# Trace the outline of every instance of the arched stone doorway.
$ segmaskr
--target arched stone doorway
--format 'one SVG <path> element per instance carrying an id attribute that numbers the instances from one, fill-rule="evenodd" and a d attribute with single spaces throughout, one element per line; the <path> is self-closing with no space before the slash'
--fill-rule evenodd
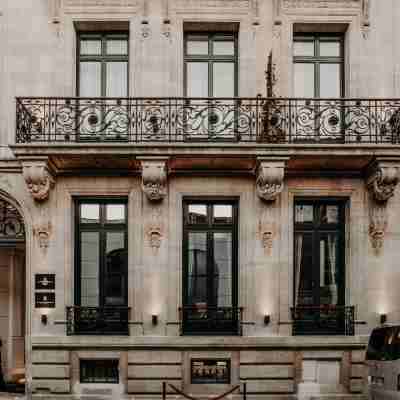
<path id="1" fill-rule="evenodd" d="M 24 391 L 25 375 L 25 340 L 26 328 L 25 324 L 26 288 L 26 238 L 25 225 L 21 215 L 14 205 L 0 197 L 0 333 L 1 349 L 0 391 L 6 391 L 19 392 Z"/>

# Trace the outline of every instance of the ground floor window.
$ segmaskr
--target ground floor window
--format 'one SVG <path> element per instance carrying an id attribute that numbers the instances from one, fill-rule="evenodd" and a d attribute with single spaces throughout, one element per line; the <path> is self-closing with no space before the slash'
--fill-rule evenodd
<path id="1" fill-rule="evenodd" d="M 238 287 L 237 244 L 238 212 L 237 201 L 233 199 L 221 199 L 217 200 L 203 199 L 184 199 L 184 223 L 183 258 L 184 267 L 183 282 L 183 333 L 222 334 L 232 334 L 238 332 L 238 326 L 240 310 L 238 306 Z"/>
<path id="2" fill-rule="evenodd" d="M 294 304 L 299 320 L 304 319 L 304 324 L 296 326 L 306 331 L 308 328 L 322 332 L 326 329 L 328 331 L 335 326 L 330 326 L 330 320 L 337 320 L 339 314 L 345 314 L 345 200 L 337 199 L 297 199 L 295 203 L 294 238 Z M 311 322 L 319 322 L 313 328 Z"/>

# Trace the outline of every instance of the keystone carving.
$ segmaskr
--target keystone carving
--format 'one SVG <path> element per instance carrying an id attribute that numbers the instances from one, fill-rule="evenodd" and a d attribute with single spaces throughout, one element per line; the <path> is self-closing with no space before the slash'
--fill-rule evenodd
<path id="1" fill-rule="evenodd" d="M 273 201 L 277 199 L 277 198 L 283 190 L 284 186 L 284 175 L 285 161 L 261 161 L 257 169 L 256 178 L 256 187 L 257 195 L 262 199 L 268 201 Z"/>
<path id="2" fill-rule="evenodd" d="M 369 192 L 376 202 L 387 202 L 394 194 L 395 189 L 399 181 L 399 167 L 387 165 L 388 166 L 377 163 L 372 170 L 367 180 L 367 187 Z"/>
<path id="3" fill-rule="evenodd" d="M 34 227 L 33 232 L 35 236 L 36 236 L 38 240 L 39 246 L 43 251 L 46 251 L 49 246 L 50 239 L 52 228 L 51 222 L 47 222 L 43 223 L 43 222 Z"/>
<path id="4" fill-rule="evenodd" d="M 39 163 L 23 164 L 23 176 L 25 181 L 27 185 L 28 190 L 36 201 L 41 202 L 47 200 L 49 196 L 50 190 L 54 187 L 55 181 L 53 177 L 50 172 L 46 162 L 41 162 Z"/>
<path id="5" fill-rule="evenodd" d="M 166 161 L 142 161 L 142 188 L 149 201 L 159 201 L 163 200 L 167 193 L 167 178 Z"/>

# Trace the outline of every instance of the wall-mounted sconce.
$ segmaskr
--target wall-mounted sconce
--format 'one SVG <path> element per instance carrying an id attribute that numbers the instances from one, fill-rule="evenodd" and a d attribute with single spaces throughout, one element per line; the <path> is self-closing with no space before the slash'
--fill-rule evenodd
<path id="1" fill-rule="evenodd" d="M 43 325 L 47 325 L 48 321 L 48 317 L 47 314 L 41 314 L 41 322 Z"/>
<path id="2" fill-rule="evenodd" d="M 270 315 L 264 315 L 264 324 L 267 325 L 270 323 Z"/>
<path id="3" fill-rule="evenodd" d="M 158 315 L 154 314 L 152 316 L 152 325 L 155 326 L 158 324 Z"/>
<path id="4" fill-rule="evenodd" d="M 380 324 L 385 324 L 387 321 L 387 314 L 380 314 Z"/>

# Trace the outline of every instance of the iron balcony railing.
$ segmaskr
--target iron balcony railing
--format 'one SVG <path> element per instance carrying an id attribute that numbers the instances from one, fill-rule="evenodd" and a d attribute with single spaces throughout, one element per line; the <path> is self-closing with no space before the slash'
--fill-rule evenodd
<path id="1" fill-rule="evenodd" d="M 181 335 L 242 335 L 242 323 L 243 307 L 228 307 L 206 306 L 190 305 L 179 308 L 180 317 Z"/>
<path id="2" fill-rule="evenodd" d="M 353 336 L 355 333 L 354 329 L 355 321 L 355 317 L 354 306 L 321 305 L 322 306 L 298 306 L 291 308 L 292 320 L 293 320 L 292 331 L 293 335 L 340 335 Z"/>
<path id="3" fill-rule="evenodd" d="M 371 144 L 400 144 L 400 99 L 309 99 L 287 98 L 130 98 L 16 98 L 16 143 L 42 142 L 47 143 L 101 142 L 133 142 L 137 143 L 156 142 L 224 141 L 274 143 L 328 143 Z"/>
<path id="4" fill-rule="evenodd" d="M 70 306 L 66 308 L 67 335 L 129 335 L 129 325 L 130 307 L 94 307 Z"/>

